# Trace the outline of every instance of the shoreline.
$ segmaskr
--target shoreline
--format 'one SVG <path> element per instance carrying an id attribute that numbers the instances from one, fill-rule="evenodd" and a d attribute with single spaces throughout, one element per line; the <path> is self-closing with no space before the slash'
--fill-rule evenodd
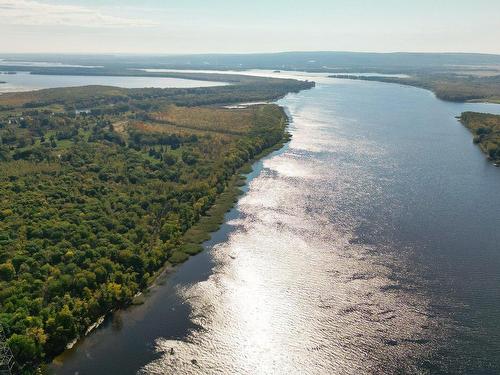
<path id="1" fill-rule="evenodd" d="M 183 243 L 182 247 L 192 244 L 192 250 L 185 258 L 173 263 L 167 260 L 162 267 L 152 275 L 146 287 L 138 292 L 128 304 L 112 309 L 92 323 L 87 329 L 84 335 L 75 338 L 65 350 L 41 366 L 42 373 L 46 373 L 49 366 L 63 366 L 65 358 L 73 353 L 85 339 L 99 328 L 104 322 L 112 317 L 114 313 L 128 310 L 132 307 L 144 304 L 149 297 L 152 289 L 160 287 L 165 280 L 177 272 L 180 267 L 192 257 L 205 251 L 203 244 L 211 240 L 214 233 L 218 231 L 225 222 L 225 215 L 233 209 L 241 196 L 245 193 L 241 188 L 247 184 L 247 175 L 253 172 L 253 165 L 272 153 L 281 149 L 290 141 L 291 137 L 288 128 L 290 121 L 290 117 L 285 108 L 281 107 L 286 121 L 282 139 L 272 146 L 265 149 L 241 166 L 229 180 L 227 187 L 217 198 L 206 214 L 201 217 L 182 237 Z"/>

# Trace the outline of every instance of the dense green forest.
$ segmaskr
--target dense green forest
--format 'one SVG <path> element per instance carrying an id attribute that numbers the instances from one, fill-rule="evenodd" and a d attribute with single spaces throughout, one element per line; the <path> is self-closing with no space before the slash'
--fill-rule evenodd
<path id="1" fill-rule="evenodd" d="M 500 164 L 500 115 L 471 112 L 463 112 L 459 120 L 474 134 L 474 143 L 478 144 L 481 149 L 488 157 L 491 160 L 498 165 Z"/>
<path id="2" fill-rule="evenodd" d="M 147 286 L 164 264 L 180 263 L 201 249 L 199 244 L 216 225 L 236 189 L 238 171 L 261 153 L 286 140 L 286 116 L 281 108 L 273 104 L 251 106 L 244 109 L 227 109 L 215 104 L 242 101 L 275 99 L 289 92 L 309 88 L 313 83 L 288 80 L 243 80 L 228 86 L 192 89 L 123 89 L 107 87 L 64 88 L 0 96 L 0 299 L 0 320 L 8 335 L 8 341 L 22 372 L 29 373 L 65 349 L 68 343 L 85 333 L 90 325 L 112 309 L 130 304 L 136 294 Z"/>
<path id="3" fill-rule="evenodd" d="M 464 102 L 467 101 L 485 101 L 495 103 L 500 103 L 500 74 L 489 76 L 483 76 L 467 72 L 464 74 L 450 73 L 414 74 L 410 77 L 405 78 L 397 77 L 373 76 L 362 76 L 343 74 L 331 75 L 332 78 L 355 79 L 401 84 L 419 87 L 433 91 L 439 99 L 450 101 Z"/>

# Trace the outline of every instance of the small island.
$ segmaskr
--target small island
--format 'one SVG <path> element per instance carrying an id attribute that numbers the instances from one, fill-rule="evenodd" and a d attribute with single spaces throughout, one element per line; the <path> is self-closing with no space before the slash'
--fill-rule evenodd
<path id="1" fill-rule="evenodd" d="M 472 132 L 474 136 L 473 140 L 487 156 L 496 166 L 500 166 L 500 115 L 472 112 L 464 112 L 460 117 L 460 122 Z"/>

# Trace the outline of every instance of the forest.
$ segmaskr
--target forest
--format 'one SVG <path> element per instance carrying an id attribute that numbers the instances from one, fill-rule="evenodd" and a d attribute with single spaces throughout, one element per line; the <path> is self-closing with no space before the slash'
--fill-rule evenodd
<path id="1" fill-rule="evenodd" d="M 491 160 L 497 165 L 500 165 L 500 115 L 496 115 L 483 113 L 469 112 L 463 112 L 459 120 L 472 132 L 474 137 L 473 140 L 487 156 Z"/>
<path id="2" fill-rule="evenodd" d="M 29 374 L 64 350 L 71 341 L 83 335 L 97 319 L 114 309 L 129 305 L 137 294 L 146 288 L 165 264 L 178 264 L 202 249 L 200 245 L 235 198 L 240 170 L 261 154 L 287 140 L 287 118 L 282 108 L 273 104 L 254 105 L 240 109 L 225 108 L 222 104 L 247 101 L 276 99 L 288 93 L 309 88 L 314 83 L 288 80 L 244 79 L 227 86 L 192 89 L 124 89 L 100 86 L 44 90 L 0 96 L 0 277 L 0 322 L 6 331 L 9 345 L 16 359 L 19 372 Z"/>

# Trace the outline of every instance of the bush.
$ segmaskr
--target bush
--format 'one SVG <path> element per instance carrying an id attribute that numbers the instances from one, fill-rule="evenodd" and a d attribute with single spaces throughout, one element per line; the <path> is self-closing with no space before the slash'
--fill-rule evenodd
<path id="1" fill-rule="evenodd" d="M 189 257 L 189 255 L 181 251 L 174 251 L 170 257 L 168 259 L 169 262 L 173 264 L 177 264 L 185 262 Z"/>

